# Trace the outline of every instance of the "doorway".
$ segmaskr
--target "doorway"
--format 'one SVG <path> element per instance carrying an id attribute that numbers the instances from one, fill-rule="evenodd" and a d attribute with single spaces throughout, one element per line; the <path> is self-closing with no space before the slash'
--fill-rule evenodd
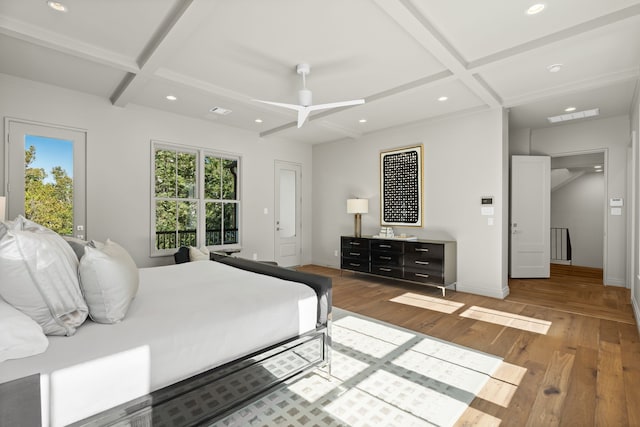
<path id="1" fill-rule="evenodd" d="M 5 128 L 9 134 L 6 165 L 7 175 L 7 204 L 8 218 L 12 219 L 19 215 L 45 226 L 62 235 L 72 235 L 86 240 L 86 131 L 13 119 L 6 119 Z"/>
<path id="2" fill-rule="evenodd" d="M 302 230 L 301 221 L 302 206 L 301 193 L 301 164 L 279 161 L 275 161 L 275 207 L 274 211 L 275 225 L 275 260 L 280 266 L 287 267 L 300 265 L 301 257 L 301 234 Z"/>
<path id="3" fill-rule="evenodd" d="M 565 264 L 602 270 L 606 264 L 606 249 L 605 240 L 607 224 L 606 219 L 606 151 L 590 151 L 552 156 L 551 163 L 551 228 L 555 231 L 552 235 L 552 254 L 557 247 L 551 262 L 557 264 Z M 571 249 L 567 258 L 567 247 Z"/>

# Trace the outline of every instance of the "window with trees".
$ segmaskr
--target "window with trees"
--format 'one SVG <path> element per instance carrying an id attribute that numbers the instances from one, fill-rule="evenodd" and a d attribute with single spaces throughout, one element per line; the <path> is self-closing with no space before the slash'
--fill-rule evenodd
<path id="1" fill-rule="evenodd" d="M 153 238 L 152 254 L 159 255 L 171 254 L 181 246 L 198 246 L 205 245 L 215 250 L 239 246 L 240 242 L 239 217 L 240 213 L 239 176 L 240 157 L 236 156 L 211 152 L 204 149 L 199 149 L 173 146 L 154 142 L 153 147 Z"/>

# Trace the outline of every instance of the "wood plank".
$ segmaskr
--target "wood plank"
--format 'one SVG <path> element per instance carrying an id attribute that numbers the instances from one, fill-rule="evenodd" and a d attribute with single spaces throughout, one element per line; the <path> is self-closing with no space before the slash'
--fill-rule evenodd
<path id="1" fill-rule="evenodd" d="M 497 369 L 488 388 L 494 391 L 475 398 L 456 425 L 475 426 L 494 425 L 499 422 L 501 426 L 548 425 L 587 426 L 640 426 L 640 339 L 631 307 L 629 290 L 604 286 L 599 271 L 564 267 L 553 273 L 553 284 L 538 279 L 516 284 L 510 289 L 518 298 L 502 300 L 457 292 L 448 292 L 443 301 L 464 304 L 459 310 L 449 314 L 392 302 L 392 298 L 411 292 L 433 298 L 442 298 L 437 290 L 395 281 L 348 273 L 341 274 L 339 269 L 317 266 L 304 266 L 302 270 L 332 277 L 334 287 L 333 298 L 335 306 L 502 357 L 507 370 Z M 550 321 L 552 325 L 546 335 L 460 317 L 460 313 L 474 306 Z M 558 378 L 558 394 L 548 385 L 550 377 Z M 570 358 L 573 364 L 569 374 L 565 374 Z M 534 424 L 539 419 L 548 424 Z M 502 385 L 500 380 L 513 386 Z"/>
<path id="2" fill-rule="evenodd" d="M 633 325 L 620 324 L 620 343 L 622 366 L 628 415 L 629 423 L 630 426 L 640 426 L 640 393 L 639 389 L 640 383 L 640 341 L 637 328 Z"/>
<path id="3" fill-rule="evenodd" d="M 596 384 L 598 355 L 598 351 L 593 349 L 582 347 L 578 347 L 575 354 L 573 370 L 562 414 L 560 425 L 573 426 L 587 426 L 593 424 L 595 415 L 595 405 L 591 404 L 585 404 L 596 397 Z"/>
<path id="4" fill-rule="evenodd" d="M 556 351 L 554 352 L 543 379 L 542 385 L 536 397 L 526 425 L 531 427 L 546 426 L 555 426 L 559 425 L 562 415 L 561 411 L 566 397 L 569 386 L 569 381 L 574 362 L 574 357 L 572 354 Z"/>
<path id="5" fill-rule="evenodd" d="M 627 407 L 625 393 L 625 387 L 622 366 L 621 353 L 621 349 L 620 345 L 601 340 L 598 359 L 596 393 L 595 421 L 597 425 L 610 426 L 628 426 L 629 422 L 627 412 Z"/>

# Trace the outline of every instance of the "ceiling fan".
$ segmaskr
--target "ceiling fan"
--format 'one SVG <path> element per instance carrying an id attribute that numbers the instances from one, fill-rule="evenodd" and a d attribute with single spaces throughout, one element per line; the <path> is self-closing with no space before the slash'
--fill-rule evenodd
<path id="1" fill-rule="evenodd" d="M 260 100 L 254 99 L 254 101 L 298 111 L 297 127 L 299 128 L 303 125 L 310 113 L 310 112 L 325 109 L 363 104 L 366 101 L 363 99 L 359 99 L 347 101 L 328 103 L 324 104 L 312 105 L 312 91 L 306 88 L 306 77 L 310 72 L 310 65 L 305 63 L 296 65 L 296 72 L 302 76 L 302 89 L 298 91 L 298 100 L 299 104 L 291 104 Z"/>

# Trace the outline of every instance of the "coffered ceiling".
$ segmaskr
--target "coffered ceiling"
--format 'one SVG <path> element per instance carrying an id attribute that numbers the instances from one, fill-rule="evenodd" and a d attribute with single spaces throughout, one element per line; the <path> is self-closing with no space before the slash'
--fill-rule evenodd
<path id="1" fill-rule="evenodd" d="M 53 84 L 103 97 L 120 109 L 136 104 L 249 130 L 266 137 L 275 136 L 308 143 L 332 141 L 413 122 L 490 108 L 509 107 L 511 127 L 550 127 L 546 117 L 561 114 L 571 105 L 579 111 L 598 107 L 602 117 L 629 113 L 640 76 L 640 0 L 540 0 L 547 7 L 535 16 L 525 13 L 534 0 L 252 0 L 62 0 L 68 11 L 56 12 L 43 0 L 0 0 L 0 72 Z M 296 104 L 301 81 L 294 68 L 303 61 L 312 65 L 306 86 L 313 91 L 314 104 L 364 98 L 364 105 L 315 112 L 301 129 L 296 128 L 296 112 L 255 102 L 254 98 Z M 215 106 L 233 111 L 222 116 L 208 111 Z M 558 72 L 548 72 L 548 65 L 563 64 Z M 166 100 L 171 93 L 177 100 Z"/>

